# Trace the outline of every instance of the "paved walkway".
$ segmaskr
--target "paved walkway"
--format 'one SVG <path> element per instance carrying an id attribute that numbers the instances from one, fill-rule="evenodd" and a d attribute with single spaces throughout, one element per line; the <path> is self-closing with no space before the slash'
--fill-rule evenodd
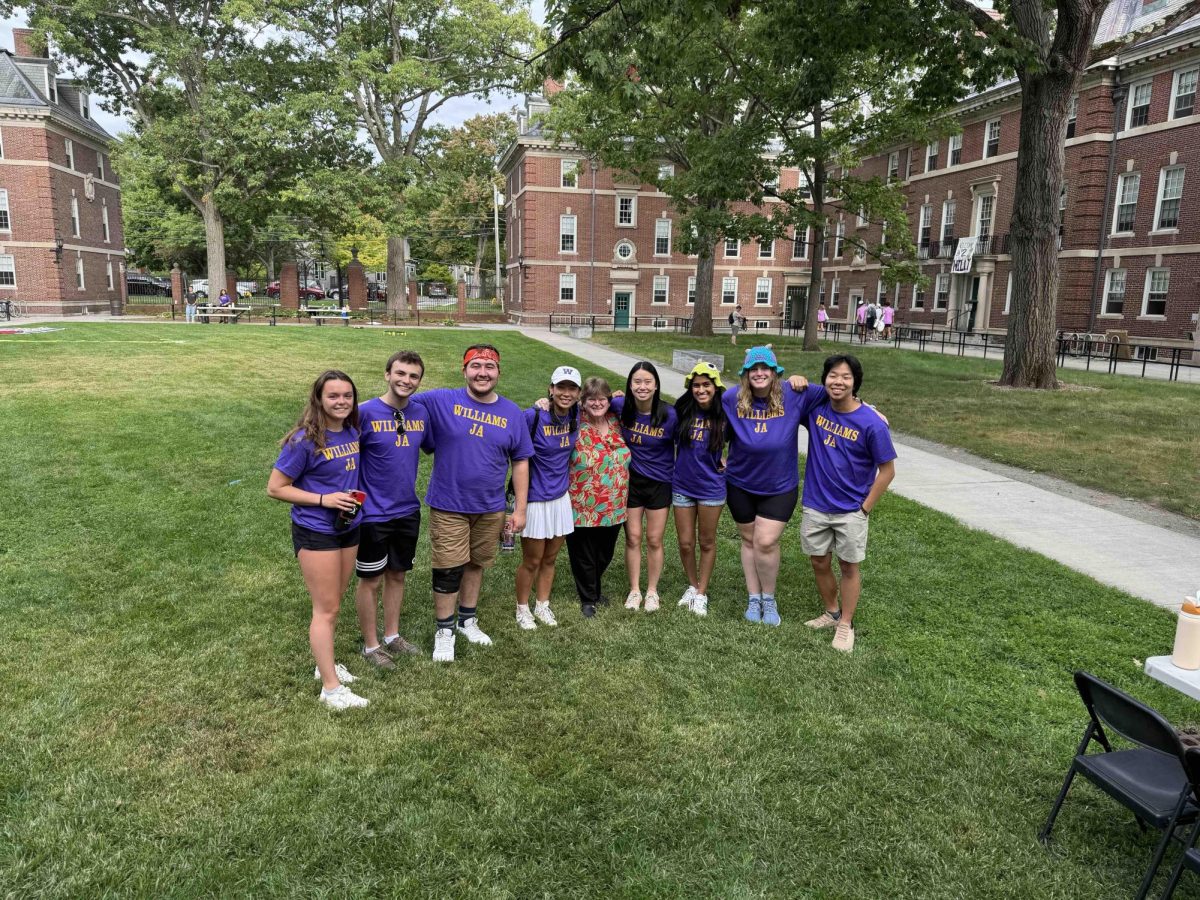
<path id="1" fill-rule="evenodd" d="M 1200 588 L 1200 522 L 981 459 L 962 451 L 903 436 L 895 442 L 898 453 L 897 475 L 890 490 L 962 522 L 1049 557 L 1073 569 L 1160 606 L 1175 607 Z M 637 358 L 598 344 L 542 329 L 522 329 L 527 336 L 618 373 L 627 372 Z M 660 367 L 663 392 L 677 396 L 683 392 L 683 374 Z"/>

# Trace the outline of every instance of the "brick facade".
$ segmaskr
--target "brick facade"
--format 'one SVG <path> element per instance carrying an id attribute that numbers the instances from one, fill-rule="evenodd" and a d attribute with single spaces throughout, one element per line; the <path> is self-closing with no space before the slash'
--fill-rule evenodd
<path id="1" fill-rule="evenodd" d="M 121 311 L 125 294 L 124 247 L 119 180 L 108 157 L 111 138 L 80 111 L 88 107 L 86 97 L 71 81 L 56 79 L 56 95 L 47 97 L 45 80 L 39 80 L 38 73 L 47 71 L 54 78 L 53 61 L 39 57 L 20 57 L 0 51 L 0 66 L 5 69 L 12 96 L 0 97 L 0 188 L 8 193 L 8 228 L 0 228 L 0 298 L 38 303 L 42 312 Z M 16 29 L 15 44 L 29 53 L 28 33 Z M 61 260 L 55 262 L 55 245 L 62 240 Z M 6 274 L 11 256 L 11 276 Z"/>
<path id="2" fill-rule="evenodd" d="M 1061 237 L 1058 324 L 1066 332 L 1121 330 L 1147 341 L 1193 345 L 1200 299 L 1200 94 L 1188 113 L 1186 89 L 1200 64 L 1200 26 L 1193 25 L 1092 68 L 1081 85 L 1075 122 L 1065 142 L 1065 202 Z M 835 212 L 831 219 L 822 293 L 832 321 L 850 322 L 857 298 L 887 297 L 896 307 L 898 322 L 915 326 L 1001 333 L 1006 330 L 1012 260 L 1007 248 L 1020 124 L 1018 87 L 1012 82 L 965 100 L 954 113 L 961 131 L 957 162 L 950 163 L 950 139 L 942 137 L 930 162 L 926 145 L 901 146 L 864 161 L 855 174 L 887 178 L 892 164 L 907 196 L 908 221 L 929 286 L 899 285 L 881 289 L 880 267 L 868 257 L 858 261 L 849 240 L 841 257 L 832 257 L 838 227 L 875 247 L 881 240 L 881 225 L 859 222 L 855 212 Z M 507 249 L 506 311 L 515 320 L 544 323 L 550 313 L 612 316 L 615 297 L 628 298 L 629 316 L 691 316 L 687 281 L 695 274 L 695 258 L 676 252 L 672 225 L 669 254 L 656 253 L 656 221 L 677 218 L 668 197 L 651 185 L 631 184 L 603 167 L 592 170 L 585 154 L 542 137 L 536 127 L 524 130 L 500 163 L 506 182 Z M 722 322 L 734 305 L 723 301 L 723 279 L 736 279 L 736 300 L 749 320 L 801 322 L 810 270 L 807 258 L 795 258 L 792 241 L 776 241 L 770 256 L 760 257 L 757 243 L 744 243 L 734 258 L 717 245 L 712 302 L 714 321 Z M 1126 176 L 1140 175 L 1131 227 L 1114 234 L 1120 192 Z M 1159 211 L 1165 169 L 1182 173 L 1177 223 Z M 968 274 L 950 275 L 955 246 L 962 236 L 982 237 Z M 1124 274 L 1124 304 L 1107 295 L 1113 268 Z M 574 251 L 562 250 L 562 216 L 574 216 Z M 1150 84 L 1149 105 L 1131 112 L 1137 84 Z M 619 222 L 618 202 L 632 203 L 632 223 Z M 784 188 L 797 184 L 797 170 L 783 170 L 779 177 Z M 954 226 L 942 231 L 949 202 L 954 204 Z M 574 183 L 563 179 L 563 164 L 575 166 Z M 666 303 L 655 302 L 655 278 L 660 289 L 666 287 Z M 922 234 L 922 207 L 929 207 L 928 231 Z M 532 117 L 545 101 L 536 97 L 529 102 Z M 617 252 L 624 241 L 631 249 L 624 259 Z"/>

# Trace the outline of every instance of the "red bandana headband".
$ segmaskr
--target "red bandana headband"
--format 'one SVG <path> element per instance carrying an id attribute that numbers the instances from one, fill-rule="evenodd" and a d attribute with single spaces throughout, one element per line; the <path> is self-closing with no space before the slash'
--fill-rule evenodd
<path id="1" fill-rule="evenodd" d="M 500 357 L 498 352 L 489 348 L 473 348 L 466 351 L 463 361 L 464 367 L 476 359 L 489 360 L 496 362 L 498 366 L 500 362 Z"/>

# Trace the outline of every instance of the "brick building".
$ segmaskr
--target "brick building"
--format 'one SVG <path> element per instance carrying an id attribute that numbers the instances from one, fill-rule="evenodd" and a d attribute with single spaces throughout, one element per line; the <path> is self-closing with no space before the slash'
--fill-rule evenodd
<path id="1" fill-rule="evenodd" d="M 31 30 L 13 29 L 15 52 L 0 51 L 0 300 L 36 301 L 40 312 L 121 311 L 124 295 L 124 249 L 119 182 L 108 157 L 113 138 L 92 119 L 89 93 L 78 83 L 57 77 L 54 59 L 34 52 L 30 44 Z"/>
<path id="2" fill-rule="evenodd" d="M 1060 245 L 1059 326 L 1069 332 L 1123 331 L 1149 342 L 1193 346 L 1200 307 L 1200 110 L 1196 97 L 1200 58 L 1200 19 L 1094 66 L 1085 74 L 1067 131 Z M 1011 81 L 964 100 L 953 112 L 962 133 L 927 145 L 897 147 L 864 161 L 857 173 L 902 181 L 908 200 L 908 219 L 929 286 L 881 284 L 879 263 L 854 251 L 854 238 L 876 247 L 882 227 L 847 211 L 833 214 L 826 246 L 822 293 L 832 321 L 850 322 L 859 299 L 890 298 L 903 325 L 1003 334 L 1011 296 L 1008 236 L 1020 122 L 1019 85 Z M 676 252 L 671 200 L 651 185 L 633 184 L 606 168 L 593 168 L 583 152 L 554 144 L 536 125 L 546 99 L 532 96 L 517 140 L 500 162 L 507 181 L 507 310 L 516 320 L 543 323 L 551 312 L 617 316 L 617 327 L 630 315 L 691 316 L 695 259 Z M 802 239 L 718 246 L 712 299 L 714 322 L 722 322 L 737 302 L 751 323 L 801 323 L 807 303 L 811 243 Z M 1163 1 L 1113 0 L 1096 39 L 1105 42 L 1163 15 Z M 951 274 L 951 263 L 962 238 L 974 238 L 975 250 L 968 274 Z M 780 171 L 781 187 L 798 185 L 797 170 Z"/>

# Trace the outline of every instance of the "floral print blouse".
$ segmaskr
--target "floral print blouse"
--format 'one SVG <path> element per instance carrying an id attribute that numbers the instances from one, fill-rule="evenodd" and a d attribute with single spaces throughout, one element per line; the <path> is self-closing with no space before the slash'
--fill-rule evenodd
<path id="1" fill-rule="evenodd" d="M 621 434 L 616 416 L 610 414 L 607 436 L 588 423 L 581 421 L 577 440 L 570 460 L 569 493 L 574 514 L 574 527 L 592 527 L 618 525 L 625 521 L 628 492 L 630 452 Z"/>

